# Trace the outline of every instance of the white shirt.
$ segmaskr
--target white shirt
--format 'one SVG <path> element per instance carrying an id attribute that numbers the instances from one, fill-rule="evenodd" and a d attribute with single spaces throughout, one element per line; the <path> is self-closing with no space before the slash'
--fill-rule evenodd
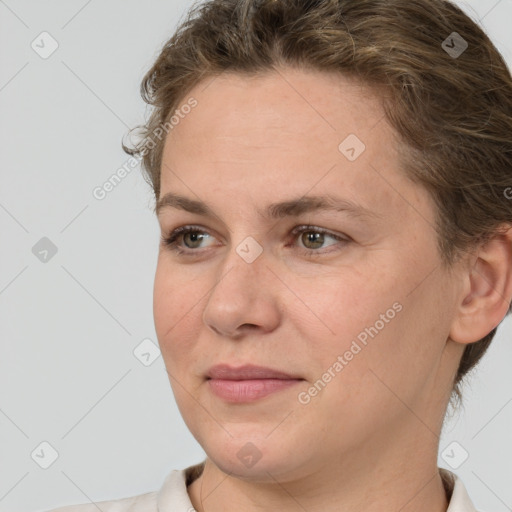
<path id="1" fill-rule="evenodd" d="M 188 495 L 187 486 L 201 474 L 203 462 L 181 470 L 172 470 L 166 478 L 160 490 L 121 499 L 61 507 L 47 512 L 98 512 L 99 509 L 103 512 L 191 512 L 195 511 Z M 478 512 L 471 501 L 463 483 L 455 474 L 441 467 L 440 472 L 449 497 L 451 495 L 447 512 Z"/>

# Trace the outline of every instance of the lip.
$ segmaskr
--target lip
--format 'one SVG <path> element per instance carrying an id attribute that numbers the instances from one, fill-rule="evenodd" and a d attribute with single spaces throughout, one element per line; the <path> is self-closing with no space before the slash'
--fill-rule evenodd
<path id="1" fill-rule="evenodd" d="M 226 364 L 219 364 L 212 367 L 208 372 L 207 377 L 207 381 L 210 391 L 217 396 L 227 402 L 236 403 L 245 403 L 254 401 L 265 397 L 269 395 L 289 388 L 304 380 L 298 376 L 292 375 L 282 371 L 266 367 L 251 365 L 246 365 L 238 367 L 233 367 Z"/>
<path id="2" fill-rule="evenodd" d="M 210 379 L 237 380 L 279 379 L 282 380 L 303 380 L 298 376 L 289 374 L 283 371 L 261 366 L 247 364 L 242 366 L 236 367 L 225 364 L 217 364 L 209 369 L 206 376 Z"/>

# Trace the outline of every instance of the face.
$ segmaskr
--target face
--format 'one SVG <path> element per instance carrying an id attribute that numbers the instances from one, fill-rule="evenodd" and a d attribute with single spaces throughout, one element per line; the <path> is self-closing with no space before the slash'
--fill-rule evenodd
<path id="1" fill-rule="evenodd" d="M 256 77 L 228 74 L 204 82 L 189 93 L 198 105 L 169 132 L 164 150 L 158 218 L 163 238 L 174 241 L 160 246 L 154 289 L 154 319 L 160 346 L 176 401 L 187 426 L 216 466 L 226 472 L 265 481 L 269 473 L 283 481 L 331 470 L 345 463 L 366 465 L 377 450 L 388 450 L 399 441 L 405 445 L 432 446 L 445 405 L 438 397 L 446 395 L 460 352 L 450 351 L 446 342 L 455 309 L 457 285 L 441 265 L 434 229 L 434 206 L 426 191 L 409 181 L 400 167 L 395 138 L 377 98 L 366 88 L 341 76 L 288 69 Z M 263 381 L 242 384 L 209 380 L 207 375 L 212 366 L 224 363 L 236 368 L 249 363 L 285 372 L 296 380 L 266 382 L 274 391 L 257 395 Z"/>

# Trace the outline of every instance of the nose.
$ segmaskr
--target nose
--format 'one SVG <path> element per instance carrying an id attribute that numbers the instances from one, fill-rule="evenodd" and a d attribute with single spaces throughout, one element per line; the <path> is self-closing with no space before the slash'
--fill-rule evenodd
<path id="1" fill-rule="evenodd" d="M 273 331 L 279 325 L 281 316 L 279 308 L 279 283 L 268 266 L 268 262 L 264 252 L 254 261 L 248 264 L 233 248 L 219 268 L 217 279 L 208 297 L 203 313 L 203 321 L 206 326 L 219 335 L 238 339 L 246 334 L 260 331 L 264 333 Z"/>

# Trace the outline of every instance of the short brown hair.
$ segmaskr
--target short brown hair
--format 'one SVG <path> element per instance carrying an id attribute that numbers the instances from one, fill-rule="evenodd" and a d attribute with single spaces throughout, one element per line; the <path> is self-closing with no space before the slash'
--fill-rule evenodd
<path id="1" fill-rule="evenodd" d="M 403 168 L 407 175 L 429 191 L 437 207 L 436 229 L 440 254 L 445 265 L 453 264 L 461 253 L 489 239 L 503 223 L 512 222 L 512 203 L 503 193 L 511 183 L 512 159 L 512 79 L 505 61 L 483 30 L 453 3 L 442 0 L 208 0 L 193 6 L 144 78 L 141 87 L 143 99 L 154 108 L 146 124 L 138 129 L 143 139 L 131 147 L 122 144 L 127 153 L 141 157 L 146 180 L 152 185 L 156 200 L 160 194 L 160 177 L 164 139 L 155 140 L 153 133 L 166 124 L 190 90 L 200 82 L 226 72 L 253 74 L 268 72 L 283 65 L 346 74 L 379 91 L 388 120 L 400 136 Z M 465 348 L 453 385 L 452 396 L 461 399 L 460 382 L 483 356 L 496 332 L 495 327 L 487 336 Z M 448 50 L 457 46 L 464 50 L 464 41 L 468 47 L 459 55 Z"/>

